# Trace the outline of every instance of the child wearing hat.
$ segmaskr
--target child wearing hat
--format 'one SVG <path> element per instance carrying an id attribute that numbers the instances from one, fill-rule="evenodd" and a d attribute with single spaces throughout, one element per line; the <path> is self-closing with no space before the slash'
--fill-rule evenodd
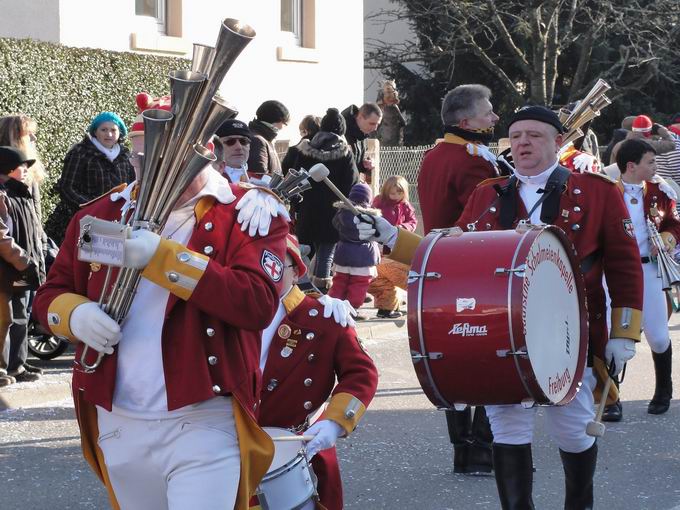
<path id="1" fill-rule="evenodd" d="M 0 388 L 16 381 L 24 382 L 38 380 L 39 374 L 30 372 L 23 366 L 26 361 L 27 351 L 26 325 L 22 322 L 13 325 L 13 318 L 19 311 L 14 309 L 11 302 L 16 301 L 18 308 L 27 305 L 27 289 L 36 288 L 44 277 L 44 265 L 42 255 L 42 232 L 26 181 L 29 167 L 36 161 L 28 158 L 22 151 L 8 146 L 0 146 Z M 10 334 L 11 328 L 15 340 L 11 343 Z"/>

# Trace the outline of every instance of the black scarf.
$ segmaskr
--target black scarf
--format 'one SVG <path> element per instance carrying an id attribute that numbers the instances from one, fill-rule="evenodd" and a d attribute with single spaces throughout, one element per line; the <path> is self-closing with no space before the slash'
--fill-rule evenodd
<path id="1" fill-rule="evenodd" d="M 257 119 L 253 119 L 249 124 L 249 128 L 255 133 L 265 138 L 267 141 L 272 142 L 276 137 L 279 131 L 275 128 Z"/>
<path id="2" fill-rule="evenodd" d="M 493 133 L 493 128 L 486 130 L 478 130 L 474 131 L 466 130 L 454 125 L 445 125 L 444 129 L 445 133 L 450 133 L 460 137 L 468 141 L 481 143 L 487 146 L 492 141 L 494 132 Z"/>

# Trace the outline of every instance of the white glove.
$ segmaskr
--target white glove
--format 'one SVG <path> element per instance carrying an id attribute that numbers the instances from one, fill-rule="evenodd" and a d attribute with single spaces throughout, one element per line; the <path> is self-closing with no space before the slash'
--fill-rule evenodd
<path id="1" fill-rule="evenodd" d="M 622 338 L 611 338 L 606 345 L 605 356 L 607 363 L 612 369 L 613 375 L 618 375 L 622 370 L 626 362 L 634 357 L 636 350 L 635 343 L 633 340 Z"/>
<path id="2" fill-rule="evenodd" d="M 344 434 L 344 430 L 340 425 L 333 421 L 324 419 L 318 421 L 305 431 L 305 435 L 312 435 L 315 437 L 306 445 L 306 452 L 309 460 L 318 452 L 332 447 L 336 444 L 337 438 Z"/>
<path id="3" fill-rule="evenodd" d="M 582 153 L 574 157 L 573 162 L 574 168 L 580 172 L 592 172 L 596 159 L 595 157 L 587 153 Z"/>
<path id="4" fill-rule="evenodd" d="M 467 151 L 470 155 L 477 156 L 481 157 L 492 164 L 492 165 L 496 165 L 497 159 L 495 155 L 490 151 L 488 147 L 480 144 L 476 144 L 468 143 L 466 146 Z"/>
<path id="5" fill-rule="evenodd" d="M 357 325 L 352 317 L 357 315 L 356 311 L 347 300 L 342 300 L 325 295 L 324 295 L 317 300 L 324 305 L 323 317 L 330 318 L 332 314 L 334 321 L 343 327 L 354 327 Z"/>
<path id="6" fill-rule="evenodd" d="M 158 248 L 161 239 L 159 235 L 145 229 L 133 230 L 129 239 L 125 239 L 124 267 L 128 267 L 138 269 L 143 269 L 149 262 Z"/>
<path id="7" fill-rule="evenodd" d="M 103 352 L 107 354 L 112 354 L 114 345 L 118 344 L 121 338 L 121 332 L 119 324 L 102 311 L 97 303 L 93 302 L 88 302 L 77 306 L 72 312 L 69 323 L 70 329 L 74 336 L 91 348 L 99 352 Z"/>
<path id="8" fill-rule="evenodd" d="M 249 236 L 253 237 L 257 234 L 263 237 L 268 234 L 272 218 L 279 216 L 283 217 L 286 221 L 290 221 L 290 217 L 284 205 L 273 196 L 266 192 L 256 189 L 251 189 L 243 196 L 236 206 L 236 208 L 239 212 L 237 220 L 241 225 L 242 232 L 248 229 Z"/>
<path id="9" fill-rule="evenodd" d="M 358 231 L 359 237 L 362 241 L 375 241 L 392 248 L 397 238 L 398 229 L 381 216 L 376 216 L 371 214 L 363 213 L 353 218 Z"/>

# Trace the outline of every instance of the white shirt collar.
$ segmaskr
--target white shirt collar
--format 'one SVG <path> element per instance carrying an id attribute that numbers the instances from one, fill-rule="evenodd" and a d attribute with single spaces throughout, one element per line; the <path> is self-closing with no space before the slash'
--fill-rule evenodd
<path id="1" fill-rule="evenodd" d="M 546 184 L 548 179 L 552 173 L 558 166 L 558 161 L 556 160 L 549 168 L 542 172 L 537 175 L 531 176 L 527 176 L 520 174 L 515 168 L 514 174 L 520 182 L 524 184 L 536 186 L 542 186 Z"/>

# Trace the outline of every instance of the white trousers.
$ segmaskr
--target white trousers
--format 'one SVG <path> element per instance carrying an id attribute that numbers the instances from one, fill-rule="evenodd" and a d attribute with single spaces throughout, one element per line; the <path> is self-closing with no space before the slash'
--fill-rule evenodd
<path id="1" fill-rule="evenodd" d="M 644 335 L 652 351 L 656 353 L 662 353 L 666 351 L 670 344 L 670 339 L 668 322 L 666 295 L 662 288 L 662 284 L 661 279 L 657 277 L 657 263 L 649 262 L 651 263 L 642 264 L 644 280 L 643 309 L 642 322 Z"/>
<path id="2" fill-rule="evenodd" d="M 596 382 L 591 368 L 586 367 L 584 371 L 583 384 L 573 400 L 564 406 L 550 406 L 542 408 L 546 416 L 546 429 L 562 451 L 572 453 L 579 453 L 585 451 L 593 445 L 595 439 L 585 433 L 587 424 L 595 419 L 593 392 Z M 526 409 L 518 405 L 493 405 L 485 406 L 493 434 L 495 443 L 518 445 L 532 443 L 535 417 L 537 407 Z"/>
<path id="3" fill-rule="evenodd" d="M 221 510 L 234 508 L 240 475 L 240 454 L 232 407 L 231 398 L 219 397 L 214 399 L 169 413 L 162 419 L 149 419 L 108 411 L 97 406 L 100 436 L 98 442 L 103 454 L 113 489 L 122 510 Z"/>

